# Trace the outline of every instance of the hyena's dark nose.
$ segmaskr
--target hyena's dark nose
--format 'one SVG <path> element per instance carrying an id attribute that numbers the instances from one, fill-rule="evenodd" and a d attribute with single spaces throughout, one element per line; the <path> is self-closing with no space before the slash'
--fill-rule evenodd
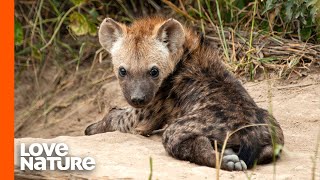
<path id="1" fill-rule="evenodd" d="M 143 105 L 145 102 L 145 97 L 131 97 L 131 102 L 135 105 L 140 106 L 138 105 Z"/>

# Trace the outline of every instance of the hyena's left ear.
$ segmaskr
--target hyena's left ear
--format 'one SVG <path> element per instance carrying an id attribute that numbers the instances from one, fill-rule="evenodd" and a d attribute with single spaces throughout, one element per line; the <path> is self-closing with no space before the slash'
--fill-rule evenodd
<path id="1" fill-rule="evenodd" d="M 101 24 L 99 30 L 99 41 L 103 48 L 110 52 L 115 42 L 125 34 L 126 29 L 125 25 L 122 24 L 117 22 L 110 18 L 106 18 Z"/>
<path id="2" fill-rule="evenodd" d="M 182 47 L 185 41 L 185 34 L 183 26 L 176 20 L 172 18 L 163 23 L 156 31 L 156 36 L 161 42 L 165 43 L 171 53 L 174 53 Z"/>

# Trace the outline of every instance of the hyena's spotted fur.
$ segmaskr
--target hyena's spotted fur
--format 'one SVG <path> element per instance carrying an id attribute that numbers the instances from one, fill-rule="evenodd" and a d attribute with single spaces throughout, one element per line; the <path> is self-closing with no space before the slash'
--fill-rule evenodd
<path id="1" fill-rule="evenodd" d="M 258 107 L 241 84 L 233 75 L 229 73 L 221 62 L 215 50 L 203 42 L 201 38 L 192 31 L 184 27 L 174 19 L 164 20 L 160 18 L 149 18 L 136 21 L 129 27 L 107 18 L 100 27 L 99 40 L 103 47 L 111 53 L 114 67 L 125 97 L 132 107 L 124 108 L 114 108 L 100 121 L 91 125 L 86 129 L 85 134 L 89 135 L 117 130 L 123 132 L 146 135 L 150 134 L 155 130 L 168 126 L 163 134 L 162 142 L 167 152 L 178 159 L 187 160 L 198 164 L 212 167 L 216 166 L 214 143 L 216 139 L 220 150 L 227 134 L 247 125 L 260 124 L 266 124 L 270 126 L 253 126 L 242 129 L 232 135 L 227 142 L 227 148 L 222 163 L 222 168 L 228 170 L 244 170 L 253 166 L 255 162 L 259 164 L 271 162 L 274 155 L 273 145 L 284 145 L 284 140 L 282 131 L 277 121 L 265 110 Z M 150 78 L 148 73 L 153 65 L 159 70 L 159 75 L 155 78 Z M 127 74 L 123 77 L 118 74 L 119 68 L 125 68 Z"/>

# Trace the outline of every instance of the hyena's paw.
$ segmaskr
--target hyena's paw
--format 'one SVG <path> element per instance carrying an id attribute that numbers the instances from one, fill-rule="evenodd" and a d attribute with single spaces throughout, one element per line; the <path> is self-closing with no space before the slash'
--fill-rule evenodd
<path id="1" fill-rule="evenodd" d="M 137 126 L 139 127 L 135 127 L 132 131 L 132 134 L 140 135 L 145 136 L 149 136 L 153 133 L 152 132 L 148 127 L 142 126 Z"/>
<path id="2" fill-rule="evenodd" d="M 236 154 L 233 150 L 232 148 L 226 148 L 224 151 L 224 156 L 229 155 L 236 155 Z"/>
<path id="3" fill-rule="evenodd" d="M 92 135 L 96 134 L 103 133 L 103 132 L 101 128 L 99 128 L 99 122 L 95 123 L 94 123 L 88 126 L 85 130 L 85 135 Z"/>
<path id="4" fill-rule="evenodd" d="M 225 155 L 222 159 L 222 169 L 228 170 L 231 171 L 242 171 L 247 170 L 247 166 L 244 161 L 239 159 L 239 158 L 236 154 L 232 154 L 230 155 Z"/>
<path id="5" fill-rule="evenodd" d="M 110 131 L 114 131 L 114 126 L 113 128 L 112 122 L 118 119 L 119 119 L 119 117 L 122 113 L 123 109 L 121 109 L 116 107 L 111 109 L 110 109 L 108 113 L 102 120 L 92 124 L 87 127 L 85 131 L 85 135 L 91 135 L 108 132 Z"/>
<path id="6" fill-rule="evenodd" d="M 132 121 L 132 116 L 130 116 L 131 109 L 126 108 L 122 108 L 114 107 L 113 108 L 109 110 L 108 114 L 100 121 L 96 123 L 92 124 L 86 128 L 85 133 L 87 135 L 91 135 L 101 133 L 116 131 L 125 132 L 131 132 L 132 127 L 134 124 L 133 119 Z"/>
<path id="7" fill-rule="evenodd" d="M 92 124 L 87 127 L 85 131 L 85 135 L 92 135 L 102 133 L 108 132 L 115 131 L 112 126 L 111 123 L 111 117 L 107 115 L 107 116 L 100 121 Z"/>

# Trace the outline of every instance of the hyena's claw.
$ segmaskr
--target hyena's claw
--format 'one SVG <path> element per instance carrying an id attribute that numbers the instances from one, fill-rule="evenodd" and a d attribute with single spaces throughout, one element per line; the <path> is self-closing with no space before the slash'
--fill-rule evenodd
<path id="1" fill-rule="evenodd" d="M 228 170 L 230 171 L 234 171 L 234 170 L 238 171 L 242 171 L 247 170 L 247 166 L 243 160 L 240 160 L 238 156 L 234 154 L 230 155 L 227 155 L 223 157 L 222 162 L 222 169 Z"/>

